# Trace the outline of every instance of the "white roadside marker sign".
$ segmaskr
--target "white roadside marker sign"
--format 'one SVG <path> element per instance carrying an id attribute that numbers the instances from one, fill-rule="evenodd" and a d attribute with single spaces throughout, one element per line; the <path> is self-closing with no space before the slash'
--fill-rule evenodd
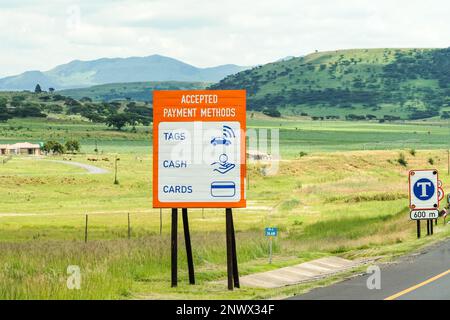
<path id="1" fill-rule="evenodd" d="M 439 205 L 438 178 L 438 171 L 434 169 L 430 170 L 411 170 L 409 173 L 409 188 L 410 208 L 413 210 L 430 210 L 437 209 Z"/>

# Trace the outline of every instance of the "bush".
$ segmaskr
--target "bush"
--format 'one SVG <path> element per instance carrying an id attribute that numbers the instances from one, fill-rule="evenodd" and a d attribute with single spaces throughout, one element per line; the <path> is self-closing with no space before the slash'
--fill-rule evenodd
<path id="1" fill-rule="evenodd" d="M 407 162 L 403 153 L 400 153 L 399 155 L 399 159 L 398 157 L 397 162 L 401 165 L 405 167 L 407 166 Z"/>
<path id="2" fill-rule="evenodd" d="M 65 145 L 65 149 L 69 152 L 75 153 L 80 151 L 80 145 L 79 141 L 75 140 L 68 140 L 70 141 L 66 141 Z"/>
<path id="3" fill-rule="evenodd" d="M 42 118 L 47 117 L 46 114 L 42 113 L 40 108 L 41 107 L 36 104 L 27 104 L 16 108 L 11 112 L 12 116 L 22 118 L 33 117 Z"/>
<path id="4" fill-rule="evenodd" d="M 43 150 L 46 152 L 56 154 L 62 154 L 66 151 L 65 150 L 64 146 L 60 143 L 56 141 L 51 140 L 44 143 Z"/>
<path id="5" fill-rule="evenodd" d="M 281 113 L 276 109 L 274 108 L 268 108 L 263 110 L 263 114 L 264 114 L 271 117 L 281 117 Z"/>

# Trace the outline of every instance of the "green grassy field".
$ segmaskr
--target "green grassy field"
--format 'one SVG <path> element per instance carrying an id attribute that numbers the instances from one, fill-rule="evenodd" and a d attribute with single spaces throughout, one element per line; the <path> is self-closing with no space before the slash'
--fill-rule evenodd
<path id="1" fill-rule="evenodd" d="M 382 150 L 416 148 L 414 149 L 445 149 L 450 147 L 450 124 L 446 121 L 426 121 L 381 123 L 362 121 L 313 121 L 296 117 L 270 118 L 256 112 L 248 113 L 248 128 L 260 131 L 260 129 L 279 129 L 280 151 L 283 158 L 295 159 L 301 151 L 306 152 L 356 150 Z M 32 142 L 45 141 L 51 139 L 62 141 L 69 139 L 76 139 L 82 142 L 82 152 L 93 153 L 97 145 L 99 152 L 111 153 L 144 154 L 151 152 L 152 131 L 150 127 L 137 126 L 135 134 L 130 130 L 116 131 L 103 124 L 95 124 L 86 122 L 79 119 L 50 119 L 46 121 L 38 119 L 13 119 L 5 123 L 0 123 L 0 143 L 11 143 L 24 140 Z"/>
<path id="2" fill-rule="evenodd" d="M 162 234 L 160 236 L 159 211 L 151 207 L 151 128 L 139 127 L 137 133 L 112 131 L 101 125 L 90 125 L 77 121 L 10 120 L 7 124 L 0 124 L 0 142 L 78 139 L 82 142 L 82 154 L 42 158 L 14 157 L 0 168 L 0 299 L 92 299 L 130 299 L 135 298 L 202 299 L 223 298 L 227 299 L 279 297 L 301 292 L 311 287 L 335 281 L 338 277 L 307 284 L 274 290 L 247 288 L 228 292 L 224 283 L 216 282 L 226 278 L 225 217 L 223 210 L 190 210 L 194 259 L 198 285 L 188 286 L 182 235 L 180 231 L 180 286 L 176 289 L 170 288 L 170 215 L 168 210 L 163 210 Z M 409 220 L 407 205 L 407 171 L 412 168 L 438 168 L 445 187 L 450 181 L 450 177 L 446 175 L 448 128 L 444 123 L 381 124 L 364 122 L 317 122 L 291 118 L 274 120 L 257 114 L 248 123 L 250 129 L 279 128 L 282 159 L 278 173 L 272 176 L 262 175 L 260 163 L 249 163 L 248 208 L 234 210 L 240 272 L 246 274 L 293 264 L 328 255 L 337 255 L 349 258 L 380 256 L 387 258 L 407 252 L 427 243 L 429 239 L 415 240 L 415 224 Z M 264 236 L 265 226 L 278 226 L 281 234 L 276 241 L 274 263 L 270 266 L 267 261 L 267 240 Z M 83 169 L 50 161 L 64 159 L 87 163 L 109 170 L 106 175 L 90 175 Z M 81 290 L 67 290 L 68 265 L 80 265 L 82 276 Z M 113 157 L 119 156 L 119 185 L 113 185 Z M 449 228 L 439 225 L 434 240 L 449 236 Z M 89 214 L 88 243 L 84 243 L 85 214 Z M 406 168 L 397 162 L 400 153 L 404 154 L 408 164 Z M 131 220 L 131 240 L 127 232 L 128 212 Z M 94 154 L 95 140 L 103 154 Z M 96 163 L 89 162 L 87 158 L 99 158 Z M 417 151 L 413 156 L 409 149 L 414 147 Z"/>

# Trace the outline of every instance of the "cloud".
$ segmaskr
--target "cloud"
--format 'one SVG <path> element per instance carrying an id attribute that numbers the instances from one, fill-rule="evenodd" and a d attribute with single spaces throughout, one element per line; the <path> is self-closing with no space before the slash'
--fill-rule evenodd
<path id="1" fill-rule="evenodd" d="M 413 0 L 329 0 L 255 0 L 251 1 L 165 0 L 140 1 L 136 0 L 51 0 L 43 2 L 6 0 L 0 3 L 0 42 L 5 50 L 0 50 L 0 77 L 32 69 L 46 70 L 56 65 L 76 59 L 86 60 L 107 57 L 144 56 L 157 53 L 173 57 L 203 67 L 228 63 L 251 65 L 266 63 L 285 56 L 306 54 L 315 50 L 332 50 L 345 48 L 398 47 L 448 47 L 450 4 L 444 0 L 417 1 Z"/>

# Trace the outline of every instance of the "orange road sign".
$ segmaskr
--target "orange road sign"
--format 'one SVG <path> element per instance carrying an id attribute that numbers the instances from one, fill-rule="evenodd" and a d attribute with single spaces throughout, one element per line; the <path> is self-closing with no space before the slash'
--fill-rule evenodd
<path id="1" fill-rule="evenodd" d="M 154 91 L 153 102 L 153 208 L 202 208 L 206 207 L 221 208 L 240 208 L 246 206 L 245 192 L 246 162 L 246 94 L 245 90 L 201 90 L 181 91 Z"/>

